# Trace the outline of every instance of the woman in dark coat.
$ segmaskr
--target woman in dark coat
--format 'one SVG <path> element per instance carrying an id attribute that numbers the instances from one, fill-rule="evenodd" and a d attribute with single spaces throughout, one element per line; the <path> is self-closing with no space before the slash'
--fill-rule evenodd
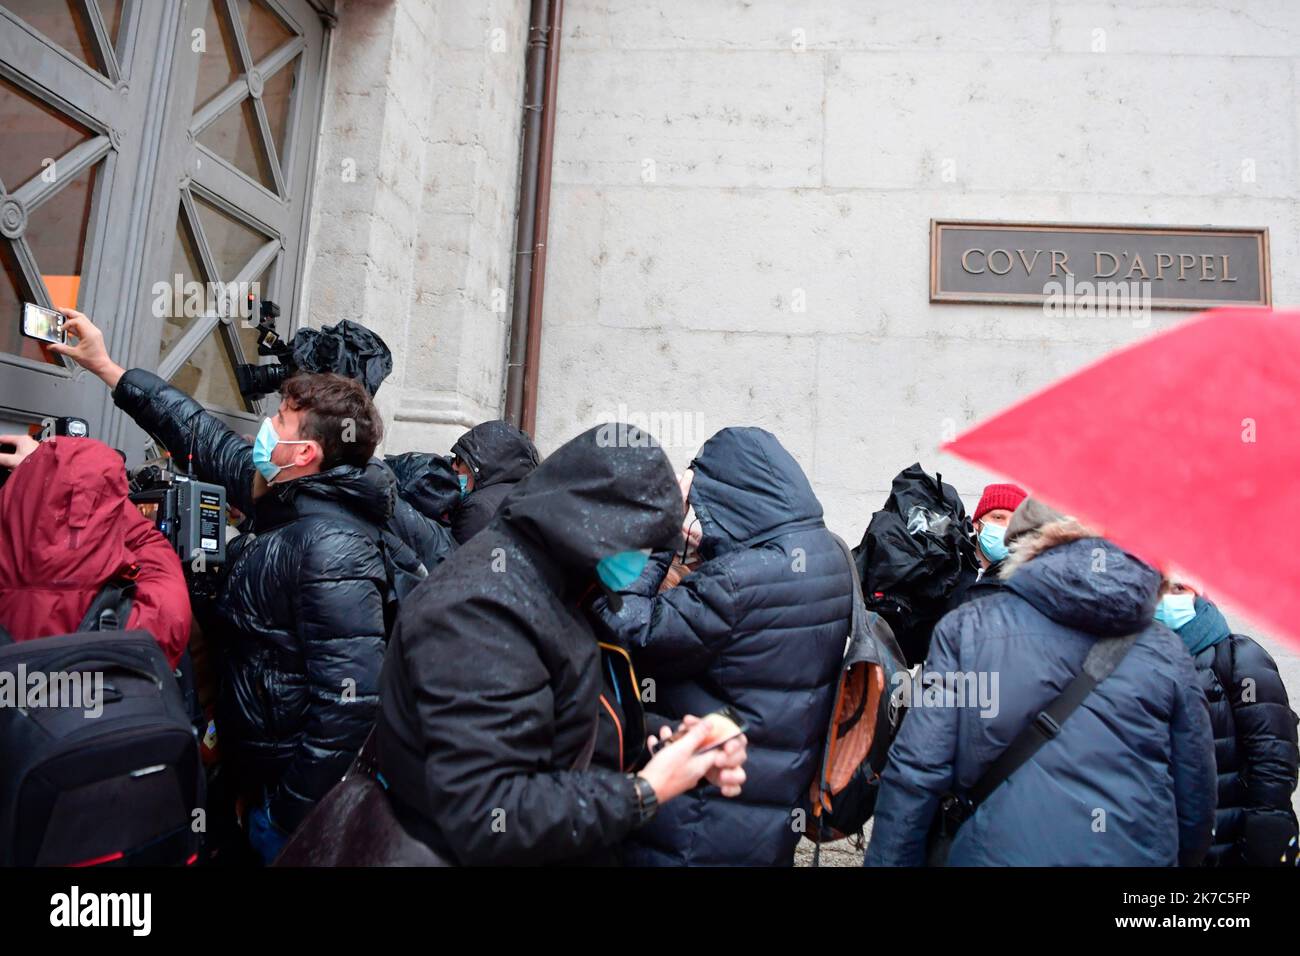
<path id="1" fill-rule="evenodd" d="M 643 565 L 643 549 L 670 547 L 680 538 L 681 500 L 667 457 L 645 436 L 633 431 L 636 442 L 613 444 L 600 441 L 601 426 L 566 443 L 514 490 L 491 523 L 432 572 L 403 604 L 383 668 L 378 743 L 380 762 L 397 815 L 408 831 L 443 857 L 462 865 L 614 862 L 616 846 L 663 805 L 707 776 L 734 795 L 743 781 L 744 740 L 696 755 L 708 738 L 703 723 L 657 753 L 637 775 L 590 764 L 602 708 L 602 668 L 597 636 L 581 607 L 614 557 Z"/>
<path id="2" fill-rule="evenodd" d="M 676 586 L 659 594 L 672 554 L 657 554 L 634 588 L 623 594 L 621 612 L 597 601 L 607 624 L 631 650 L 640 675 L 653 681 L 655 698 L 646 707 L 670 719 L 732 706 L 748 724 L 747 782 L 742 798 L 724 801 L 712 787 L 691 792 L 634 835 L 625 850 L 625 861 L 634 865 L 791 865 L 808 807 L 808 793 L 823 742 L 850 624 L 852 579 L 846 556 L 823 523 L 821 507 L 799 465 L 772 434 L 757 428 L 725 428 L 710 439 L 692 463 L 689 502 L 700 522 L 702 563 Z"/>
<path id="3" fill-rule="evenodd" d="M 1206 865 L 1277 865 L 1295 860 L 1297 823 L 1292 804 L 1300 758 L 1297 748 L 1297 723 L 1275 662 L 1263 647 L 1247 636 L 1232 633 L 1220 610 L 1186 583 L 1167 582 L 1155 618 L 1173 629 L 1188 649 L 1208 701 L 1218 776 L 1218 796 L 1214 840 L 1205 860 Z"/>

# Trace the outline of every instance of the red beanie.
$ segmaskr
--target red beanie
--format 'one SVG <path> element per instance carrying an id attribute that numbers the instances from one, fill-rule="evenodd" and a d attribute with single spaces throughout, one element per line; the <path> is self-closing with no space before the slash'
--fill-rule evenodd
<path id="1" fill-rule="evenodd" d="M 987 485 L 973 514 L 972 520 L 978 520 L 986 513 L 995 509 L 1005 509 L 1013 512 L 1027 496 L 1027 491 L 1014 484 L 1004 483 Z"/>

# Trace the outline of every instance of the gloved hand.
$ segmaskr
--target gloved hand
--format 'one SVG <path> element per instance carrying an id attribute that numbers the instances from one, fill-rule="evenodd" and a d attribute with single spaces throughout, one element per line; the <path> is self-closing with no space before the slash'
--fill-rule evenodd
<path id="1" fill-rule="evenodd" d="M 278 855 L 290 835 L 275 825 L 270 816 L 269 806 L 264 805 L 251 811 L 248 818 L 248 835 L 249 843 L 262 858 L 265 865 L 270 865 Z"/>

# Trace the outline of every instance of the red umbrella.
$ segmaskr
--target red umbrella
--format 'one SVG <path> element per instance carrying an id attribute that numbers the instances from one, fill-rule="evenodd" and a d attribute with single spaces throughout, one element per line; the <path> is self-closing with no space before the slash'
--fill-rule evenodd
<path id="1" fill-rule="evenodd" d="M 1108 356 L 969 430 L 943 449 L 1023 483 L 1045 501 L 1102 531 L 1107 537 L 1161 569 L 1178 569 L 1300 644 L 1300 563 L 1296 558 L 1300 508 L 1300 313 L 1262 310 L 1218 310 Z"/>

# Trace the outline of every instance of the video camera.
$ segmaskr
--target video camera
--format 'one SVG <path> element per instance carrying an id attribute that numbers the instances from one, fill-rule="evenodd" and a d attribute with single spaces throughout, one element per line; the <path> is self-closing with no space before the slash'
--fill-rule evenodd
<path id="1" fill-rule="evenodd" d="M 219 575 L 226 561 L 225 533 L 228 513 L 225 487 L 203 482 L 177 471 L 171 458 L 163 456 L 148 461 L 129 475 L 129 498 L 142 514 L 149 518 L 177 552 L 192 590 L 215 590 Z"/>
<path id="2" fill-rule="evenodd" d="M 358 323 L 345 319 L 333 325 L 320 328 L 302 328 L 286 342 L 278 333 L 274 322 L 281 314 L 278 306 L 270 300 L 261 300 L 257 327 L 258 355 L 277 359 L 277 365 L 240 364 L 234 367 L 240 394 L 250 399 L 278 391 L 287 377 L 296 373 L 333 373 L 359 381 L 373 398 L 381 383 L 392 371 L 391 352 L 378 334 Z M 249 295 L 250 314 L 255 296 Z"/>
<path id="3" fill-rule="evenodd" d="M 297 369 L 292 347 L 292 340 L 285 342 L 279 335 L 274 321 L 282 314 L 280 308 L 272 300 L 260 300 L 258 329 L 258 352 L 260 356 L 275 357 L 278 364 L 267 365 L 251 364 L 239 364 L 234 368 L 240 393 L 246 398 L 254 398 L 279 390 L 284 380 Z M 256 296 L 249 294 L 250 312 Z"/>

